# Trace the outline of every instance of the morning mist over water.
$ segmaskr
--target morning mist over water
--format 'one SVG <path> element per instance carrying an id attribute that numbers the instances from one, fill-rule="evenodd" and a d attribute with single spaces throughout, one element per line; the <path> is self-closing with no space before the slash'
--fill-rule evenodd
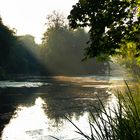
<path id="1" fill-rule="evenodd" d="M 17 30 L 9 27 L 5 22 L 4 11 L 0 17 L 0 140 L 52 140 L 56 139 L 65 140 L 85 140 L 90 137 L 93 129 L 91 123 L 97 127 L 96 119 L 99 120 L 99 116 L 103 116 L 103 120 L 106 121 L 104 117 L 104 109 L 108 109 L 107 111 L 112 115 L 108 107 L 112 108 L 117 106 L 117 97 L 113 94 L 116 89 L 122 90 L 124 87 L 124 82 L 133 81 L 133 78 L 130 79 L 125 65 L 130 66 L 135 69 L 133 72 L 140 70 L 137 64 L 138 59 L 134 59 L 137 55 L 137 46 L 133 41 L 120 47 L 119 45 L 122 35 L 125 31 L 120 30 L 119 25 L 124 26 L 121 21 L 112 21 L 114 16 L 111 15 L 103 16 L 110 13 L 103 9 L 103 13 L 93 12 L 88 10 L 94 10 L 93 5 L 88 5 L 87 1 L 79 1 L 79 3 L 72 7 L 72 5 L 76 2 L 60 0 L 59 2 L 51 0 L 51 2 L 47 1 L 34 1 L 30 0 L 30 2 L 21 1 L 20 6 L 18 1 L 13 0 L 13 3 L 8 2 L 6 5 L 6 10 L 9 3 L 11 9 L 12 6 L 11 14 L 14 8 L 16 13 L 20 13 L 20 17 L 24 18 L 24 25 L 21 23 L 20 19 L 13 15 L 12 16 L 8 13 L 12 20 L 24 26 L 27 21 L 23 16 L 27 11 L 30 18 L 31 25 L 26 29 L 30 28 L 36 32 L 37 29 L 35 19 L 39 20 L 44 14 L 43 6 L 59 6 L 63 9 L 65 2 L 66 6 L 71 5 L 71 11 L 68 16 L 69 24 L 65 15 L 69 11 L 64 11 L 64 15 L 61 11 L 54 11 L 46 13 L 43 24 L 45 29 L 42 35 L 42 39 L 40 43 L 36 43 L 36 36 L 34 37 L 33 33 L 28 32 L 24 35 L 19 35 Z M 85 138 L 83 136 L 76 132 L 75 131 L 80 130 L 90 136 Z M 80 19 L 80 11 L 87 11 Z M 33 12 L 38 11 L 38 14 L 29 15 Z M 3 7 L 1 7 L 2 10 L 6 2 L 2 0 Z M 92 19 L 91 15 L 95 15 L 96 20 Z M 24 8 L 24 11 L 18 11 L 22 9 L 21 4 Z M 83 6 L 88 6 L 83 10 L 82 9 Z M 107 17 L 111 17 L 111 20 L 106 19 Z M 113 6 L 118 6 L 117 4 L 111 6 L 116 10 Z M 77 11 L 77 6 L 81 6 Z M 102 3 L 101 7 L 106 5 Z M 123 10 L 127 12 L 128 8 Z M 13 6 L 17 4 L 17 8 Z M 119 4 L 118 11 L 121 6 Z M 118 15 L 114 20 L 118 19 Z M 115 26 L 111 24 L 117 23 Z M 85 26 L 89 28 L 83 28 Z M 124 17 L 119 19 L 124 19 Z M 118 61 L 121 63 L 116 63 Z"/>

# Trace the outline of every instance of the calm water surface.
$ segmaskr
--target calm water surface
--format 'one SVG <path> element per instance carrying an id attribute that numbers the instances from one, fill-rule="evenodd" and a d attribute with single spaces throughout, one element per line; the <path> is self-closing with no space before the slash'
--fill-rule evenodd
<path id="1" fill-rule="evenodd" d="M 110 92 L 110 89 L 112 85 L 110 79 L 115 81 L 119 81 L 118 84 L 122 80 L 121 77 L 108 77 L 96 76 L 74 77 L 57 76 L 55 77 L 47 77 L 39 79 L 28 79 L 26 82 L 22 81 L 18 82 L 12 81 L 0 81 L 0 123 L 1 139 L 4 140 L 51 140 L 55 139 L 52 136 L 56 137 L 61 140 L 84 139 L 80 135 L 76 133 L 76 129 L 66 118 L 66 117 L 72 120 L 72 122 L 78 126 L 83 131 L 90 134 L 88 121 L 89 121 L 90 115 L 89 111 L 96 114 L 96 108 L 100 106 L 98 101 L 97 96 L 102 100 L 103 104 L 107 105 L 106 104 L 112 101 L 112 96 Z"/>

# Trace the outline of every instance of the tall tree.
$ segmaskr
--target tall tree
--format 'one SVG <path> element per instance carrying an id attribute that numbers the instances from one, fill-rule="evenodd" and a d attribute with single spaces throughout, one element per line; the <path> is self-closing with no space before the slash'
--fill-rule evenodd
<path id="1" fill-rule="evenodd" d="M 15 42 L 16 41 L 15 32 L 5 25 L 3 24 L 2 19 L 0 16 L 0 78 L 5 78 L 6 72 L 8 68 L 8 64 L 10 63 L 9 59 L 10 57 L 10 53 Z"/>
<path id="2" fill-rule="evenodd" d="M 12 47 L 16 39 L 15 34 L 14 36 L 15 32 L 14 31 L 10 29 L 6 26 L 3 24 L 2 19 L 0 16 L 0 60 L 2 60 L 2 59 L 7 57 L 9 53 L 10 49 L 10 47 Z"/>
<path id="3" fill-rule="evenodd" d="M 65 18 L 62 13 L 61 15 L 59 12 L 55 11 L 53 11 L 52 14 L 48 15 L 47 18 L 47 23 L 46 24 L 48 28 L 62 28 L 66 25 L 65 22 L 66 19 Z"/>
<path id="4" fill-rule="evenodd" d="M 89 32 L 90 36 L 89 47 L 86 48 L 86 58 L 95 57 L 107 58 L 108 56 L 113 55 L 119 52 L 119 50 L 123 43 L 123 46 L 127 42 L 136 41 L 137 45 L 136 49 L 139 50 L 140 48 L 140 41 L 138 41 L 138 40 L 140 33 L 140 12 L 139 7 L 140 3 L 139 0 L 79 0 L 79 2 L 74 5 L 68 17 L 70 26 L 75 29 L 79 27 L 89 27 Z"/>
<path id="5" fill-rule="evenodd" d="M 105 68 L 104 65 L 99 64 L 99 66 L 95 61 L 89 62 L 81 62 L 81 61 L 83 57 L 83 50 L 85 47 L 89 37 L 87 33 L 83 30 L 85 29 L 78 29 L 74 31 L 69 28 L 67 24 L 66 26 L 65 20 L 61 14 L 52 13 L 52 15 L 47 16 L 52 18 L 51 19 L 50 21 L 50 18 L 48 19 L 49 25 L 47 28 L 46 32 L 44 34 L 42 46 L 42 52 L 43 60 L 41 61 L 44 61 L 47 68 L 54 74 L 82 74 L 95 73 L 100 72 Z M 99 69 L 97 70 L 96 68 L 98 67 Z"/>

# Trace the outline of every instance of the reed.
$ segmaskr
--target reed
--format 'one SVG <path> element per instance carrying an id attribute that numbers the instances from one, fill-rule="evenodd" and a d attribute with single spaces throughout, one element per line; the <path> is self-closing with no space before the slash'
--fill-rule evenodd
<path id="1" fill-rule="evenodd" d="M 76 132 L 83 136 L 85 139 L 90 140 L 140 140 L 140 97 L 139 93 L 140 93 L 139 86 L 138 86 L 134 89 L 135 88 L 130 89 L 130 88 L 126 82 L 125 81 L 127 89 L 126 90 L 124 93 L 118 91 L 116 97 L 117 95 L 117 107 L 114 107 L 113 109 L 109 107 L 107 108 L 103 105 L 102 101 L 98 98 L 101 105 L 101 108 L 95 109 L 97 110 L 97 114 L 95 116 L 91 111 L 91 116 L 89 120 L 90 130 L 90 135 L 85 134 L 82 130 L 75 125 L 71 120 L 67 118 L 76 128 L 77 130 Z"/>

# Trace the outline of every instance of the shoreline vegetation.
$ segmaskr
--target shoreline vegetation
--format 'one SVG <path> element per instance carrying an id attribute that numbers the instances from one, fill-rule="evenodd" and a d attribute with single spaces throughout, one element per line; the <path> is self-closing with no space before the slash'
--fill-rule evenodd
<path id="1" fill-rule="evenodd" d="M 101 108 L 96 109 L 97 113 L 95 116 L 91 111 L 91 116 L 89 119 L 89 124 L 90 130 L 89 128 L 90 135 L 85 134 L 82 130 L 75 125 L 69 118 L 67 118 L 75 127 L 78 130 L 75 132 L 83 136 L 83 138 L 87 139 L 88 140 L 139 140 L 140 138 L 140 93 L 139 80 L 136 80 L 138 81 L 132 84 L 132 82 L 128 83 L 129 82 L 124 81 L 124 85 L 122 89 L 118 88 L 112 91 L 116 98 L 116 104 L 112 103 L 112 107 L 108 106 L 106 107 L 98 97 L 101 107 Z"/>

